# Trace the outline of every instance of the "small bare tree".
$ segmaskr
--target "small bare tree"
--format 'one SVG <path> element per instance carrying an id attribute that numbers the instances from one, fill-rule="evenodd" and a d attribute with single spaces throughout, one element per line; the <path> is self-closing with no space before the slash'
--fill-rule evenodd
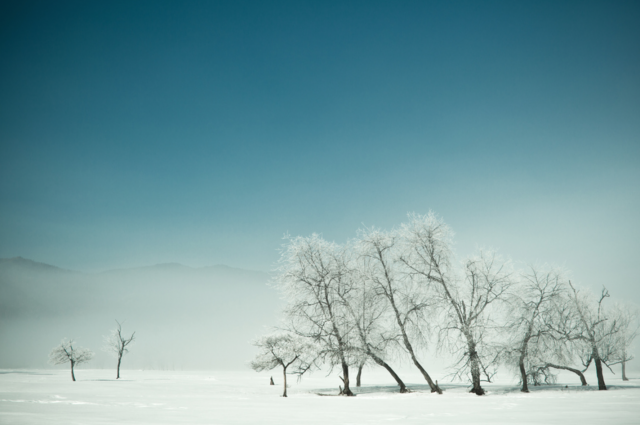
<path id="1" fill-rule="evenodd" d="M 111 354 L 117 358 L 117 379 L 120 379 L 120 369 L 122 357 L 129 352 L 128 346 L 135 341 L 135 331 L 127 338 L 122 333 L 121 325 L 116 319 L 117 328 L 113 330 L 109 336 L 105 336 L 104 339 L 105 344 L 103 350 Z"/>
<path id="2" fill-rule="evenodd" d="M 427 216 L 410 215 L 410 222 L 402 226 L 402 233 L 405 247 L 401 260 L 413 278 L 422 280 L 433 288 L 442 314 L 442 322 L 439 333 L 439 347 L 458 355 L 458 359 L 454 365 L 454 376 L 459 378 L 468 372 L 471 378 L 472 386 L 471 392 L 482 396 L 485 392 L 480 383 L 482 373 L 489 381 L 492 375 L 489 368 L 496 365 L 499 357 L 489 346 L 486 333 L 496 325 L 492 323 L 489 307 L 501 300 L 514 281 L 508 264 L 493 252 L 482 252 L 464 262 L 461 273 L 456 273 L 451 261 L 453 233 L 447 225 L 430 212 Z"/>
<path id="3" fill-rule="evenodd" d="M 52 349 L 49 355 L 49 364 L 56 365 L 63 364 L 67 362 L 70 362 L 72 380 L 76 382 L 74 371 L 74 367 L 79 364 L 85 363 L 89 361 L 94 357 L 94 353 L 89 349 L 78 347 L 74 347 L 74 342 L 71 340 L 63 339 L 60 345 Z"/>
<path id="4" fill-rule="evenodd" d="M 263 337 L 254 342 L 254 346 L 261 348 L 255 359 L 251 362 L 251 366 L 255 371 L 260 372 L 266 370 L 271 370 L 278 366 L 283 367 L 284 389 L 282 397 L 287 397 L 287 370 L 290 366 L 295 368 L 294 373 L 300 377 L 313 366 L 316 350 L 313 345 L 296 336 L 288 334 L 276 334 Z"/>
<path id="5" fill-rule="evenodd" d="M 365 357 L 360 361 L 358 363 L 358 371 L 356 377 L 356 387 L 361 387 L 362 381 L 362 372 L 369 359 Z"/>

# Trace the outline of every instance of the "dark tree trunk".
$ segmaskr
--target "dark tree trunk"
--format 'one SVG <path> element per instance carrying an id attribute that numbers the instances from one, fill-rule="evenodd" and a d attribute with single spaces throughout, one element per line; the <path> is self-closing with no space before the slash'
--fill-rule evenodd
<path id="1" fill-rule="evenodd" d="M 524 361 L 527 356 L 528 343 L 531 338 L 533 323 L 533 318 L 530 322 L 528 329 L 523 341 L 520 353 L 519 362 L 519 367 L 521 375 L 523 385 L 521 391 L 527 393 L 529 392 L 528 387 L 526 368 L 525 369 Z"/>
<path id="2" fill-rule="evenodd" d="M 581 371 L 570 367 L 557 365 L 548 363 L 547 362 L 546 367 L 550 367 L 558 369 L 567 370 L 572 372 L 578 375 L 580 378 L 582 386 L 584 386 L 588 385 L 584 375 Z"/>
<path id="3" fill-rule="evenodd" d="M 117 378 L 115 379 L 119 379 L 120 377 L 119 373 L 120 369 L 121 361 L 122 356 L 121 355 L 118 357 L 117 370 Z"/>
<path id="4" fill-rule="evenodd" d="M 474 393 L 479 396 L 485 394 L 485 390 L 480 386 L 481 377 L 480 364 L 480 360 L 477 352 L 474 345 L 470 344 L 470 359 L 472 382 L 472 388 L 470 392 Z"/>
<path id="5" fill-rule="evenodd" d="M 284 388 L 283 397 L 287 397 L 287 380 L 286 367 L 283 367 L 284 386 Z"/>
<path id="6" fill-rule="evenodd" d="M 626 361 L 622 361 L 621 367 L 622 369 L 622 380 L 625 381 L 629 381 L 629 380 L 626 376 Z"/>
<path id="7" fill-rule="evenodd" d="M 361 387 L 361 377 L 362 371 L 364 364 L 364 363 L 359 366 L 357 376 L 356 385 L 357 387 Z"/>
<path id="8" fill-rule="evenodd" d="M 406 393 L 409 391 L 408 390 L 405 385 L 401 379 L 389 365 L 380 358 L 375 355 L 371 353 L 370 352 L 370 357 L 379 365 L 383 367 L 390 373 L 397 383 L 400 388 L 400 393 Z"/>
<path id="9" fill-rule="evenodd" d="M 426 371 L 421 365 L 412 353 L 412 358 L 415 365 L 420 371 L 425 379 L 428 383 L 431 389 L 431 393 L 436 392 L 439 394 L 442 394 L 442 391 L 437 384 L 433 382 L 429 375 Z"/>
<path id="10" fill-rule="evenodd" d="M 529 392 L 528 387 L 526 370 L 525 368 L 523 359 L 520 359 L 519 366 L 521 374 L 521 377 L 523 384 L 521 391 L 524 392 L 528 393 Z"/>
<path id="11" fill-rule="evenodd" d="M 598 384 L 599 390 L 607 390 L 604 379 L 603 375 L 602 364 L 601 360 L 599 357 L 595 357 L 596 371 L 597 372 Z"/>
<path id="12" fill-rule="evenodd" d="M 354 396 L 354 395 L 350 389 L 349 382 L 349 368 L 348 364 L 344 361 L 342 363 L 342 367 L 343 375 L 341 378 L 343 381 L 344 385 L 344 389 L 342 389 L 340 393 L 341 395 L 350 396 Z"/>
<path id="13" fill-rule="evenodd" d="M 74 361 L 69 362 L 71 363 L 71 371 L 72 381 L 76 381 L 74 373 Z"/>

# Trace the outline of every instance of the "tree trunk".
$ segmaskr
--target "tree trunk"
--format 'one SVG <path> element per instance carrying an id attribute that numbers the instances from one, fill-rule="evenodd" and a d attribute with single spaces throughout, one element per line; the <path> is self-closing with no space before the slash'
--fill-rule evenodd
<path id="1" fill-rule="evenodd" d="M 407 393 L 408 391 L 404 383 L 401 379 L 389 365 L 379 357 L 372 353 L 369 353 L 370 357 L 379 365 L 383 367 L 390 373 L 397 383 L 400 388 L 400 393 Z"/>
<path id="2" fill-rule="evenodd" d="M 626 361 L 622 361 L 621 367 L 622 369 L 622 380 L 625 381 L 629 381 L 629 380 L 626 376 Z"/>
<path id="3" fill-rule="evenodd" d="M 584 375 L 581 371 L 570 367 L 557 365 L 548 363 L 547 362 L 546 367 L 550 367 L 558 369 L 567 370 L 572 372 L 578 375 L 580 378 L 582 386 L 584 386 L 588 385 Z"/>
<path id="4" fill-rule="evenodd" d="M 524 361 L 527 356 L 528 343 L 531 337 L 532 332 L 533 318 L 530 322 L 527 332 L 523 340 L 522 345 L 520 352 L 519 363 L 519 367 L 521 375 L 523 385 L 521 391 L 527 393 L 529 392 L 528 387 L 526 368 L 525 369 Z"/>
<path id="5" fill-rule="evenodd" d="M 523 359 L 521 357 L 519 364 L 520 371 L 521 373 L 521 377 L 523 384 L 521 391 L 524 392 L 528 393 L 529 392 L 528 387 L 526 370 L 525 368 Z"/>
<path id="6" fill-rule="evenodd" d="M 349 382 L 349 368 L 348 364 L 344 361 L 342 363 L 343 376 L 340 378 L 343 380 L 344 386 L 340 394 L 342 395 L 349 396 L 354 396 L 354 395 L 350 389 Z"/>
<path id="7" fill-rule="evenodd" d="M 477 352 L 475 349 L 475 344 L 469 343 L 469 354 L 471 370 L 472 382 L 472 388 L 470 392 L 474 393 L 479 396 L 485 394 L 485 390 L 481 387 L 480 383 L 481 377 L 480 364 L 480 360 Z"/>
<path id="8" fill-rule="evenodd" d="M 69 362 L 71 363 L 71 371 L 72 381 L 76 381 L 74 373 L 74 361 Z"/>
<path id="9" fill-rule="evenodd" d="M 604 379 L 603 374 L 601 358 L 597 357 L 596 356 L 595 360 L 598 383 L 599 390 L 607 390 Z"/>
<path id="10" fill-rule="evenodd" d="M 439 394 L 442 394 L 442 390 L 440 388 L 437 384 L 433 382 L 429 375 L 426 371 L 421 365 L 416 358 L 412 350 L 411 355 L 412 359 L 415 365 L 420 371 L 425 379 L 428 383 L 431 389 L 431 393 L 436 392 Z"/>
<path id="11" fill-rule="evenodd" d="M 284 386 L 284 388 L 283 397 L 287 397 L 287 380 L 286 367 L 283 367 Z"/>
<path id="12" fill-rule="evenodd" d="M 364 363 L 359 366 L 357 376 L 356 385 L 357 387 L 361 387 L 361 377 L 362 371 L 364 364 Z"/>
<path id="13" fill-rule="evenodd" d="M 119 379 L 120 377 L 119 373 L 121 362 L 122 355 L 121 357 L 121 354 L 118 358 L 117 369 L 117 378 L 115 379 Z"/>

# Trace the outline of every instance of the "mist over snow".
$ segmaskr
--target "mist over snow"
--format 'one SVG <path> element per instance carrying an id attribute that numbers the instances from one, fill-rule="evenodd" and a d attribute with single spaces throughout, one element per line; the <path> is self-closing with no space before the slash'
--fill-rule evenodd
<path id="1" fill-rule="evenodd" d="M 113 358 L 101 350 L 103 339 L 116 325 L 115 320 L 121 321 L 124 334 L 136 333 L 137 340 L 123 361 L 123 368 L 172 370 L 193 369 L 244 369 L 255 351 L 249 343 L 268 327 L 276 325 L 281 302 L 278 293 L 266 284 L 270 278 L 267 273 L 220 266 L 193 268 L 173 263 L 128 269 L 112 270 L 101 273 L 84 273 L 62 269 L 22 258 L 0 259 L 0 368 L 47 368 L 47 353 L 65 337 L 75 339 L 78 344 L 92 350 L 97 354 L 88 367 L 111 368 L 115 365 Z"/>

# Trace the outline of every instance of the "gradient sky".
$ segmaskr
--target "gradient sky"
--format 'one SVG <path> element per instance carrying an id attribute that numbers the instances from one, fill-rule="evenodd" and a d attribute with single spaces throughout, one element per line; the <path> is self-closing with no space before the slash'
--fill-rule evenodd
<path id="1" fill-rule="evenodd" d="M 407 212 L 437 212 L 456 230 L 459 254 L 469 254 L 477 245 L 494 247 L 517 261 L 550 261 L 572 269 L 576 279 L 595 288 L 604 283 L 615 294 L 640 301 L 640 280 L 637 271 L 640 248 L 640 2 L 626 2 L 477 2 L 328 2 L 167 2 L 155 1 L 55 2 L 1 1 L 0 18 L 0 257 L 20 256 L 68 268 L 91 271 L 175 261 L 193 266 L 220 264 L 269 271 L 277 260 L 283 234 L 307 235 L 315 231 L 341 243 L 352 237 L 362 225 L 390 228 L 404 222 Z"/>

